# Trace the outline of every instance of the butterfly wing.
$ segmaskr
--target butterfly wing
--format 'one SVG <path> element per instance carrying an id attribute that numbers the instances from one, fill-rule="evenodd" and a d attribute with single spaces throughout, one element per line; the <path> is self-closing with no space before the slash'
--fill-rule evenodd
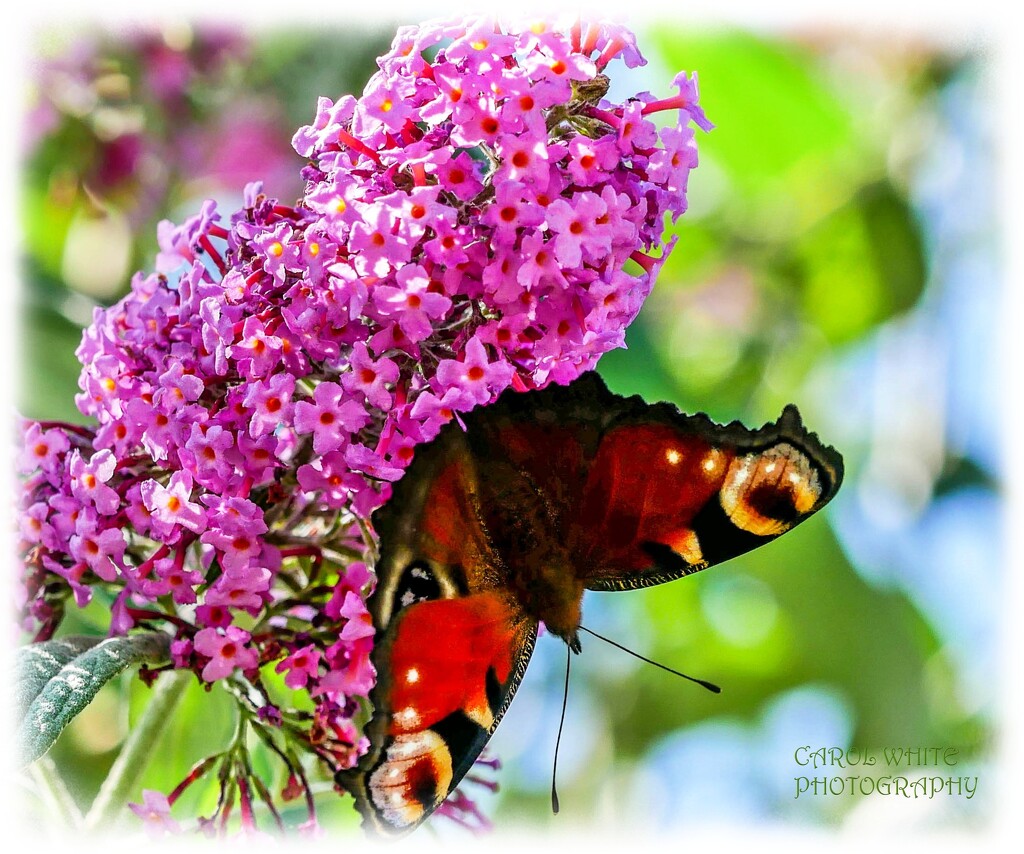
<path id="1" fill-rule="evenodd" d="M 736 422 L 720 426 L 705 415 L 684 415 L 669 403 L 647 404 L 637 396 L 625 398 L 609 391 L 596 373 L 590 372 L 566 387 L 553 386 L 527 394 L 506 393 L 499 401 L 475 414 L 467 435 L 477 457 L 498 456 L 525 474 L 550 504 L 553 534 L 568 544 L 579 576 L 589 589 L 630 589 L 665 582 L 727 560 L 773 539 L 811 516 L 834 496 L 844 475 L 841 456 L 804 428 L 796 406 L 787 406 L 778 421 L 753 431 Z"/>
<path id="2" fill-rule="evenodd" d="M 355 769 L 338 774 L 338 782 L 354 795 L 365 827 L 388 837 L 406 833 L 424 820 L 445 800 L 472 766 L 508 706 L 529 662 L 538 626 L 521 611 L 504 586 L 500 564 L 481 521 L 478 468 L 457 425 L 421 448 L 387 505 L 373 517 L 381 542 L 377 587 L 367 602 L 378 633 L 372 658 L 379 677 L 370 697 L 375 709 L 365 732 L 372 744 Z"/>
<path id="3" fill-rule="evenodd" d="M 573 529 L 578 532 L 600 532 L 600 536 L 583 535 L 579 550 L 585 569 L 585 585 L 592 589 L 628 589 L 661 583 L 722 562 L 768 542 L 809 518 L 831 500 L 842 482 L 842 457 L 804 428 L 796 406 L 787 406 L 778 420 L 754 431 L 737 422 L 719 426 L 704 415 L 686 416 L 669 404 L 637 405 L 637 398 L 619 399 L 618 411 L 603 433 L 601 444 L 589 467 L 584 495 Z"/>

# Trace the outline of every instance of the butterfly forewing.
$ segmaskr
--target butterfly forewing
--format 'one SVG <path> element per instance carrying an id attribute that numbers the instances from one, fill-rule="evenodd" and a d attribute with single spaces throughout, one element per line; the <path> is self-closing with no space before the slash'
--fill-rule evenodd
<path id="1" fill-rule="evenodd" d="M 366 826 L 384 835 L 400 835 L 416 827 L 448 797 L 474 763 L 506 709 L 524 673 L 536 638 L 537 624 L 517 616 L 501 593 L 493 591 L 452 599 L 439 599 L 417 603 L 398 612 L 375 657 L 378 664 L 378 685 L 371 696 L 376 710 L 368 732 L 373 745 L 356 770 L 341 774 L 338 781 L 353 793 Z"/>
<path id="2" fill-rule="evenodd" d="M 446 799 L 475 761 L 507 707 L 529 661 L 537 631 L 537 622 L 527 618 L 509 593 L 487 532 L 481 523 L 479 470 L 461 432 L 450 430 L 418 452 L 415 465 L 396 487 L 390 504 L 373 517 L 382 546 L 377 566 L 378 584 L 368 603 L 378 633 L 372 658 L 379 678 L 370 696 L 375 711 L 366 731 L 372 746 L 355 769 L 338 774 L 338 782 L 354 795 L 366 827 L 384 835 L 400 835 L 416 827 Z"/>
<path id="3" fill-rule="evenodd" d="M 769 541 L 808 518 L 832 499 L 842 479 L 842 461 L 838 454 L 805 430 L 795 407 L 788 407 L 777 422 L 752 431 L 740 424 L 718 425 L 703 415 L 686 416 L 666 404 L 636 407 L 637 398 L 625 399 L 613 396 L 618 414 L 604 431 L 598 450 L 589 463 L 584 498 L 570 528 L 580 537 L 574 544 L 586 586 L 592 589 L 625 589 L 661 583 L 725 561 Z"/>

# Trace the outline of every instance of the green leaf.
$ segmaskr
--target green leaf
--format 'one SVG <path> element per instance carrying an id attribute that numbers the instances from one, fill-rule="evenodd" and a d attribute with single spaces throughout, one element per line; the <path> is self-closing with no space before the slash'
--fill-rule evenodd
<path id="1" fill-rule="evenodd" d="M 64 666 L 81 654 L 97 644 L 102 638 L 82 636 L 71 636 L 63 638 L 34 644 L 20 649 L 15 664 L 15 707 L 22 716 L 28 709 L 32 702 L 43 690 L 48 682 L 56 676 Z"/>
<path id="2" fill-rule="evenodd" d="M 84 637 L 73 637 L 23 647 L 18 651 L 16 663 L 16 697 L 23 715 L 20 722 L 18 740 L 23 764 L 29 764 L 46 753 L 69 722 L 92 701 L 104 684 L 130 666 L 143 663 L 160 663 L 168 659 L 170 638 L 162 632 L 150 632 L 102 640 Z"/>

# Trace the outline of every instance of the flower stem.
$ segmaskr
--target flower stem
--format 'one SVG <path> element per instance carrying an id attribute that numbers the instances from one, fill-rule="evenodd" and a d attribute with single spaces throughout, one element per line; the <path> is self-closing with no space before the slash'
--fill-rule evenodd
<path id="1" fill-rule="evenodd" d="M 172 717 L 173 710 L 181 698 L 191 674 L 187 671 L 168 671 L 157 681 L 151 698 L 140 720 L 131 732 L 102 785 L 85 819 L 86 829 L 106 828 L 113 822 L 124 807 L 146 767 L 155 754 L 154 748 L 159 737 Z"/>
<path id="2" fill-rule="evenodd" d="M 47 813 L 63 827 L 75 829 L 81 826 L 83 818 L 81 813 L 52 759 L 48 756 L 44 755 L 27 769 L 47 809 Z"/>

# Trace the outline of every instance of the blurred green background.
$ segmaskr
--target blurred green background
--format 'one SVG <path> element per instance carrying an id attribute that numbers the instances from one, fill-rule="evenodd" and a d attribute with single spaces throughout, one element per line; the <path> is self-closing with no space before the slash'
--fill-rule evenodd
<path id="1" fill-rule="evenodd" d="M 663 18 L 637 30 L 649 66 L 632 71 L 615 68 L 614 98 L 646 89 L 665 96 L 676 70 L 698 70 L 703 106 L 718 128 L 699 139 L 701 165 L 690 180 L 690 210 L 677 224 L 680 242 L 628 338 L 629 348 L 606 355 L 599 368 L 613 389 L 756 424 L 775 419 L 785 402 L 798 402 L 807 423 L 846 455 L 847 483 L 829 510 L 771 546 L 689 579 L 641 592 L 587 595 L 584 624 L 648 656 L 723 686 L 717 697 L 589 638 L 574 668 L 559 762 L 560 816 L 549 813 L 551 763 L 564 675 L 564 646 L 544 640 L 491 747 L 503 762 L 498 795 L 467 785 L 499 827 L 696 829 L 708 827 L 984 828 L 995 810 L 997 648 L 1003 567 L 1000 438 L 993 335 L 1001 297 L 995 233 L 991 82 L 981 56 L 911 31 L 889 35 L 828 26 L 791 31 L 713 30 Z M 384 23 L 333 29 L 247 31 L 209 26 L 117 31 L 39 30 L 24 125 L 22 214 L 25 254 L 21 312 L 19 409 L 29 417 L 81 420 L 72 403 L 79 368 L 73 353 L 94 306 L 118 299 L 136 268 L 152 269 L 157 221 L 185 218 L 208 196 L 234 207 L 246 181 L 262 177 L 271 196 L 299 198 L 301 160 L 290 148 L 291 133 L 314 115 L 317 96 L 360 91 L 395 29 Z M 980 778 L 974 798 L 796 797 L 796 776 L 846 776 L 858 769 L 802 769 L 793 752 L 805 745 L 877 752 L 887 747 L 956 747 L 956 767 L 905 769 L 900 773 Z M 126 677 L 77 720 L 52 752 L 78 799 L 89 802 L 147 691 Z M 192 689 L 142 784 L 167 792 L 201 756 L 224 746 L 233 725 L 225 698 Z M 352 824 L 349 805 L 325 790 L 320 806 L 331 823 Z M 102 613 L 85 612 L 67 630 L 103 632 Z M 174 812 L 181 819 L 213 795 L 196 790 Z"/>

